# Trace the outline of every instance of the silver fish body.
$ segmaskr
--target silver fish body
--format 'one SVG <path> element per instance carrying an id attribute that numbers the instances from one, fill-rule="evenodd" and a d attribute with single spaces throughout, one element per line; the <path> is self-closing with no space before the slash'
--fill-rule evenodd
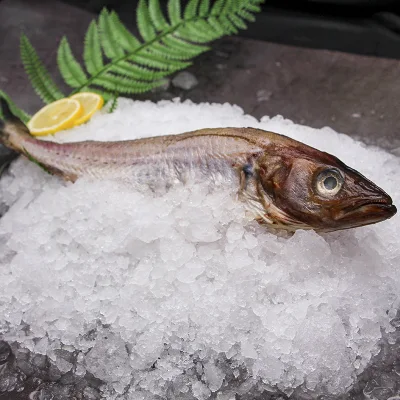
<path id="1" fill-rule="evenodd" d="M 185 183 L 203 181 L 216 182 L 229 181 L 237 184 L 239 197 L 254 213 L 258 220 L 276 227 L 290 230 L 301 229 L 312 229 L 326 231 L 351 228 L 378 222 L 391 217 L 396 213 L 396 208 L 387 194 L 375 184 L 331 155 L 279 134 L 252 128 L 227 128 L 205 129 L 181 134 L 118 142 L 99 142 L 91 141 L 61 144 L 39 140 L 31 136 L 25 125 L 13 116 L 3 101 L 2 106 L 6 119 L 0 128 L 0 141 L 7 146 L 23 154 L 51 173 L 72 181 L 82 177 L 97 179 L 118 179 L 139 186 L 148 186 L 154 190 L 167 188 L 177 182 Z"/>

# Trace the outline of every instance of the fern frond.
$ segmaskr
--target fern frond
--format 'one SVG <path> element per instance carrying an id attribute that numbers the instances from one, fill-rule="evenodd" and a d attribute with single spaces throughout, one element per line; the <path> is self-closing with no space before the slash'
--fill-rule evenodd
<path id="1" fill-rule="evenodd" d="M 191 42 L 198 43 L 207 43 L 216 39 L 222 36 L 222 35 L 215 31 L 215 30 L 211 25 L 204 21 L 197 21 L 190 24 L 186 24 L 176 30 L 176 36 L 185 40 L 189 40 L 189 37 Z M 201 24 L 203 28 L 206 26 L 208 31 L 206 32 L 199 29 Z"/>
<path id="2" fill-rule="evenodd" d="M 152 23 L 147 5 L 145 0 L 139 0 L 137 11 L 137 23 L 139 31 L 142 37 L 146 41 L 150 41 L 156 37 L 156 32 Z"/>
<path id="3" fill-rule="evenodd" d="M 168 35 L 170 36 L 165 36 L 162 40 L 164 44 L 171 48 L 184 52 L 187 54 L 191 54 L 192 57 L 202 53 L 203 52 L 207 51 L 211 48 L 210 47 L 187 42 L 179 38 L 172 35 Z"/>
<path id="4" fill-rule="evenodd" d="M 240 10 L 242 11 L 238 12 L 238 16 L 239 14 L 241 18 L 246 20 L 250 22 L 254 22 L 255 20 L 255 16 L 253 14 L 246 10 Z"/>
<path id="5" fill-rule="evenodd" d="M 117 32 L 112 29 L 112 25 L 110 22 L 111 19 L 108 12 L 105 7 L 101 12 L 99 18 L 100 41 L 105 54 L 108 58 L 113 59 L 124 55 L 124 51 L 118 40 Z"/>
<path id="6" fill-rule="evenodd" d="M 117 107 L 118 103 L 118 97 L 116 96 L 110 100 L 111 103 L 108 110 L 108 113 L 111 113 L 115 111 Z"/>
<path id="7" fill-rule="evenodd" d="M 202 17 L 206 16 L 209 12 L 210 2 L 209 0 L 201 0 L 201 2 L 199 6 L 199 16 Z"/>
<path id="8" fill-rule="evenodd" d="M 98 86 L 103 87 L 108 90 L 120 93 L 122 92 L 130 94 L 137 93 L 142 93 L 163 85 L 165 82 L 161 80 L 157 81 L 149 82 L 144 82 L 134 81 L 121 76 L 108 73 L 102 76 L 95 79 L 92 83 Z"/>
<path id="9" fill-rule="evenodd" d="M 199 4 L 199 0 L 189 0 L 189 2 L 186 7 L 184 13 L 184 19 L 187 20 L 188 20 L 196 16 L 197 10 Z"/>
<path id="10" fill-rule="evenodd" d="M 68 41 L 65 35 L 61 40 L 58 50 L 57 57 L 57 61 L 60 72 L 63 78 L 68 85 L 74 88 L 78 87 L 82 85 L 87 81 L 87 77 L 85 73 L 78 62 L 75 58 L 73 54 Z"/>
<path id="11" fill-rule="evenodd" d="M 205 35 L 209 37 L 211 41 L 216 39 L 222 36 L 222 35 L 213 28 L 207 21 L 203 19 L 199 19 L 193 23 L 193 27 L 201 32 Z"/>
<path id="12" fill-rule="evenodd" d="M 26 72 L 35 91 L 45 103 L 50 103 L 64 97 L 64 95 L 51 78 L 47 70 L 44 66 L 28 38 L 22 33 L 20 45 L 21 57 Z"/>
<path id="13" fill-rule="evenodd" d="M 122 75 L 128 78 L 133 79 L 147 81 L 152 81 L 157 80 L 171 74 L 172 70 L 162 70 L 158 71 L 142 67 L 142 66 L 128 62 L 124 60 L 116 64 L 110 71 L 117 74 Z"/>
<path id="14" fill-rule="evenodd" d="M 127 51 L 133 51 L 140 46 L 139 40 L 133 35 L 129 31 L 123 24 L 114 10 L 109 15 L 109 22 L 112 32 L 113 30 L 114 35 L 118 40 L 119 44 Z"/>
<path id="15" fill-rule="evenodd" d="M 159 0 L 149 0 L 149 14 L 153 24 L 157 31 L 162 31 L 168 28 L 169 27 L 168 23 L 163 14 L 159 3 Z"/>
<path id="16" fill-rule="evenodd" d="M 237 6 L 241 3 L 235 0 L 227 0 L 225 4 L 221 13 L 222 15 L 234 13 L 242 8 Z M 251 1 L 251 0 L 249 1 L 243 2 L 242 7 L 246 5 L 245 4 Z"/>
<path id="17" fill-rule="evenodd" d="M 236 27 L 229 18 L 230 17 L 225 16 L 221 16 L 219 19 L 221 25 L 227 34 L 236 34 L 238 33 L 238 29 Z"/>
<path id="18" fill-rule="evenodd" d="M 181 21 L 181 9 L 180 0 L 169 0 L 168 5 L 168 12 L 171 25 L 178 25 Z"/>
<path id="19" fill-rule="evenodd" d="M 248 10 L 250 12 L 256 13 L 261 11 L 261 7 L 257 4 L 250 2 L 248 2 L 244 7 L 244 9 Z"/>
<path id="20" fill-rule="evenodd" d="M 221 24 L 216 17 L 210 17 L 209 19 L 208 17 L 208 22 L 212 27 L 216 33 L 217 34 L 221 36 L 225 33 L 225 32 Z"/>
<path id="21" fill-rule="evenodd" d="M 227 0 L 216 0 L 216 1 L 213 6 L 211 11 L 211 15 L 215 16 L 224 14 L 223 13 L 224 7 L 226 4 Z"/>
<path id="22" fill-rule="evenodd" d="M 228 34 L 236 33 L 240 29 L 246 29 L 246 22 L 254 20 L 253 13 L 259 11 L 262 0 L 217 0 L 210 7 L 210 0 L 189 0 L 182 13 L 180 0 L 169 0 L 167 6 L 167 15 L 163 13 L 159 0 L 139 0 L 136 16 L 138 28 L 141 38 L 137 38 L 128 30 L 114 11 L 102 10 L 97 21 L 91 21 L 85 36 L 83 59 L 84 68 L 76 59 L 66 38 L 62 39 L 59 46 L 57 59 L 61 74 L 67 84 L 75 89 L 73 93 L 90 90 L 102 94 L 106 101 L 112 99 L 123 93 L 140 93 L 165 84 L 164 77 L 174 72 L 189 66 L 193 58 L 210 49 L 205 44 Z M 50 78 L 26 37 L 21 37 L 21 51 L 25 67 L 36 91 L 47 102 L 53 101 L 63 96 Z"/>
<path id="23" fill-rule="evenodd" d="M 7 103 L 12 113 L 26 124 L 30 119 L 32 117 L 26 113 L 15 104 L 11 99 L 4 91 L 0 90 L 0 97 L 4 99 Z M 4 119 L 4 114 L 3 116 L 2 111 L 0 108 L 0 117 Z"/>
<path id="24" fill-rule="evenodd" d="M 90 75 L 94 75 L 104 68 L 103 60 L 103 56 L 99 36 L 98 29 L 96 21 L 92 21 L 89 26 L 89 27 L 85 36 L 84 49 L 84 53 L 83 55 L 86 68 Z"/>
<path id="25" fill-rule="evenodd" d="M 236 27 L 240 29 L 247 29 L 247 25 L 244 23 L 243 19 L 242 19 L 235 14 L 231 14 L 229 17 L 229 18 Z"/>
<path id="26" fill-rule="evenodd" d="M 175 49 L 164 45 L 159 43 L 153 43 L 147 50 L 153 54 L 156 54 L 161 56 L 168 60 L 172 59 L 175 60 L 186 60 L 191 59 L 193 55 L 185 52 L 185 51 Z"/>
<path id="27" fill-rule="evenodd" d="M 143 51 L 138 54 L 133 55 L 129 57 L 129 61 L 130 60 L 144 66 L 164 70 L 175 71 L 179 69 L 184 69 L 192 64 L 189 62 L 184 62 L 176 60 L 168 59 L 164 59 L 166 58 L 160 56 L 146 51 Z"/>

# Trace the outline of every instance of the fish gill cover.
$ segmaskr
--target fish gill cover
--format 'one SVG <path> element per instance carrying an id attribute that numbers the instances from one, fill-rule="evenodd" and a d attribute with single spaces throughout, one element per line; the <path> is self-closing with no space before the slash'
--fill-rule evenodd
<path id="1" fill-rule="evenodd" d="M 208 399 L 218 395 L 217 399 L 260 398 L 264 391 L 280 391 L 297 397 L 302 393 L 340 395 L 348 391 L 379 349 L 378 344 L 383 332 L 394 332 L 393 322 L 400 304 L 400 244 L 399 225 L 396 218 L 373 226 L 321 235 L 311 231 L 297 231 L 293 236 L 275 235 L 247 218 L 243 205 L 235 200 L 236 186 L 227 180 L 212 188 L 202 185 L 177 186 L 161 196 L 136 191 L 128 186 L 111 182 L 90 182 L 81 180 L 71 185 L 46 174 L 38 166 L 20 158 L 0 181 L 0 197 L 9 209 L 0 220 L 0 322 L 2 338 L 38 354 L 47 355 L 56 367 L 59 376 L 73 376 L 75 384 L 91 376 L 101 380 L 100 394 L 82 398 L 126 399 Z M 121 100 L 114 114 L 101 113 L 85 126 L 57 134 L 52 141 L 117 140 L 176 133 L 205 127 L 250 126 L 280 132 L 332 153 L 377 182 L 392 195 L 395 203 L 400 202 L 400 159 L 380 149 L 367 147 L 328 128 L 319 130 L 297 125 L 281 117 L 257 119 L 247 115 L 237 106 L 164 101 L 157 103 Z M 396 395 L 394 385 L 385 393 Z M 398 377 L 391 369 L 387 374 Z"/>

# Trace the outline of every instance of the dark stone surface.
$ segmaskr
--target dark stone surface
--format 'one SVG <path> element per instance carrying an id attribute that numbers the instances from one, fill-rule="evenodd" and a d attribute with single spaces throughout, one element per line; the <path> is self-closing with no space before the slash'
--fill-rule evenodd
<path id="1" fill-rule="evenodd" d="M 265 115 L 273 116 L 279 114 L 296 122 L 318 128 L 329 126 L 338 131 L 360 138 L 366 142 L 380 145 L 387 148 L 396 148 L 400 146 L 398 105 L 396 100 L 400 95 L 400 62 L 395 60 L 380 59 L 326 51 L 296 48 L 250 40 L 233 40 L 229 39 L 218 44 L 211 53 L 205 54 L 191 70 L 199 79 L 199 85 L 189 93 L 183 95 L 196 102 L 203 101 L 237 103 L 248 113 L 258 117 Z"/>
<path id="2" fill-rule="evenodd" d="M 334 129 L 362 139 L 368 143 L 377 144 L 392 150 L 400 149 L 398 101 L 400 97 L 400 61 L 365 57 L 329 51 L 302 49 L 251 40 L 227 38 L 215 44 L 212 51 L 201 56 L 189 70 L 199 81 L 198 86 L 188 92 L 171 87 L 168 92 L 152 93 L 141 97 L 155 100 L 177 96 L 197 102 L 225 102 L 236 103 L 249 113 L 257 117 L 280 114 L 296 122 L 319 128 L 328 125 Z M 67 34 L 76 55 L 81 54 L 83 37 L 89 22 L 93 16 L 89 13 L 52 0 L 5 0 L 0 2 L 0 35 L 3 39 L 0 44 L 0 86 L 25 110 L 32 113 L 42 106 L 40 99 L 35 95 L 24 74 L 19 58 L 18 46 L 20 31 L 24 31 L 29 37 L 57 82 L 61 84 L 61 78 L 56 72 L 56 47 L 62 35 Z M 80 391 L 80 398 L 93 399 L 98 398 L 96 386 L 86 387 L 77 385 L 71 375 L 63 376 L 50 371 L 56 369 L 42 356 L 27 353 L 25 358 L 19 352 L 13 357 L 6 345 L 2 345 L 1 357 L 7 360 L 0 372 L 0 380 L 9 386 L 23 391 L 0 394 L 0 400 L 27 400 L 30 392 L 40 385 L 42 398 L 70 398 Z M 360 378 L 352 392 L 345 398 L 364 399 L 363 390 L 371 397 L 370 393 L 398 376 L 392 371 L 400 365 L 399 342 L 398 334 L 392 345 L 384 341 L 381 353 Z M 9 155 L 0 155 L 0 160 L 9 159 Z M 374 398 L 384 398 L 385 393 L 378 395 Z M 60 381 L 51 384 L 52 378 Z M 304 397 L 298 392 L 298 398 Z"/>
<path id="3" fill-rule="evenodd" d="M 30 113 L 37 111 L 43 104 L 40 99 L 34 92 L 24 72 L 19 53 L 19 40 L 21 32 L 25 33 L 34 46 L 52 76 L 58 84 L 62 85 L 62 79 L 57 72 L 56 59 L 56 52 L 59 42 L 63 35 L 67 35 L 77 55 L 82 53 L 84 33 L 93 16 L 89 13 L 57 1 L 47 0 L 5 0 L 0 2 L 0 35 L 2 39 L 0 43 L 0 88 L 10 95 L 19 107 Z"/>

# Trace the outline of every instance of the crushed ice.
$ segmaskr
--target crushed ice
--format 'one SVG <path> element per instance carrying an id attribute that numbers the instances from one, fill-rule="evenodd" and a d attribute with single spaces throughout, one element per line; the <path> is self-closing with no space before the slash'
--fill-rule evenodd
<path id="1" fill-rule="evenodd" d="M 0 181 L 0 200 L 10 208 L 0 220 L 0 332 L 5 340 L 15 340 L 36 354 L 48 355 L 62 374 L 71 371 L 80 376 L 88 372 L 105 382 L 104 396 L 111 399 L 123 393 L 125 399 L 181 398 L 205 400 L 217 394 L 223 399 L 273 386 L 289 395 L 297 385 L 318 393 L 340 394 L 346 391 L 376 353 L 382 330 L 394 330 L 390 322 L 399 307 L 400 279 L 400 241 L 398 217 L 374 226 L 323 235 L 301 230 L 292 236 L 276 236 L 248 219 L 242 206 L 236 202 L 232 185 L 212 191 L 202 185 L 173 188 L 162 197 L 154 197 L 114 182 L 88 182 L 81 180 L 74 184 L 67 184 L 47 175 L 33 164 L 20 158 Z M 167 102 L 153 103 L 121 100 L 116 113 L 97 115 L 89 124 L 55 135 L 57 141 L 118 140 L 184 132 L 205 127 L 251 126 L 282 133 L 334 154 L 376 182 L 392 195 L 395 204 L 400 203 L 400 159 L 376 148 L 369 148 L 328 128 L 319 130 L 297 125 L 280 117 L 264 118 L 259 122 L 236 106 Z M 59 356 L 60 349 L 79 352 L 74 362 Z"/>

